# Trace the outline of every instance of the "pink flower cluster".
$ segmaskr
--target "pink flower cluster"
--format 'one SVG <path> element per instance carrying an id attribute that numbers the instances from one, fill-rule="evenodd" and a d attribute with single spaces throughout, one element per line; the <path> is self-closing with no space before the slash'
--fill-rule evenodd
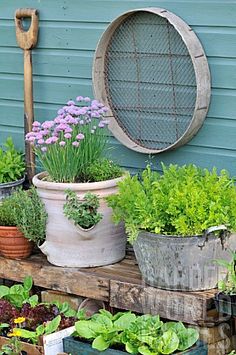
<path id="1" fill-rule="evenodd" d="M 31 132 L 26 135 L 26 140 L 45 153 L 48 149 L 48 146 L 56 144 L 59 147 L 64 147 L 68 144 L 71 144 L 74 148 L 79 147 L 80 141 L 84 139 L 83 128 L 86 125 L 91 125 L 90 133 L 94 134 L 97 128 L 104 128 L 109 122 L 103 118 L 108 109 L 103 104 L 96 100 L 92 100 L 88 97 L 77 96 L 76 101 L 80 102 L 84 102 L 88 105 L 82 107 L 77 105 L 73 100 L 68 101 L 67 105 L 58 110 L 58 116 L 53 120 L 49 120 L 42 123 L 35 121 Z"/>

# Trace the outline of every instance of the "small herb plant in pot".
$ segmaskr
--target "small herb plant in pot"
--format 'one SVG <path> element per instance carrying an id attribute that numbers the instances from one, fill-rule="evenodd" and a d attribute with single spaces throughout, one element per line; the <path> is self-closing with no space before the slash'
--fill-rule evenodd
<path id="1" fill-rule="evenodd" d="M 192 165 L 180 167 L 173 165 L 167 167 L 163 165 L 163 174 L 161 175 L 147 167 L 140 177 L 136 176 L 129 176 L 123 181 L 119 183 L 119 193 L 108 198 L 109 206 L 113 208 L 115 222 L 124 221 L 130 241 L 133 245 L 139 266 L 144 279 L 150 285 L 166 289 L 181 290 L 202 290 L 214 288 L 222 277 L 220 274 L 224 272 L 222 267 L 212 263 L 213 259 L 229 258 L 228 249 L 235 249 L 236 238 L 231 232 L 236 230 L 236 187 L 226 171 L 221 171 L 219 176 L 215 169 L 209 171 Z"/>
<path id="2" fill-rule="evenodd" d="M 216 262 L 227 270 L 227 274 L 225 279 L 218 282 L 218 288 L 219 292 L 215 297 L 215 301 L 218 312 L 227 314 L 235 317 L 236 315 L 236 252 L 231 252 L 231 256 L 232 258 L 230 262 L 227 261 L 223 259 L 224 260 L 216 260 Z"/>
<path id="3" fill-rule="evenodd" d="M 38 245 L 44 241 L 45 235 L 47 216 L 44 206 L 41 200 L 38 196 L 35 188 L 32 188 L 27 191 L 19 189 L 10 196 L 4 199 L 0 205 L 0 252 L 3 256 L 15 259 L 20 259 L 28 257 L 31 254 L 34 243 Z"/>
<path id="4" fill-rule="evenodd" d="M 70 337 L 64 339 L 64 350 L 72 355 L 76 355 L 80 353 L 88 353 L 94 355 L 100 352 L 108 355 L 135 354 L 151 355 L 166 354 L 207 354 L 207 348 L 201 343 L 197 343 L 199 336 L 198 331 L 191 328 L 187 328 L 180 322 L 165 322 L 161 321 L 159 316 L 154 316 L 148 315 L 138 316 L 130 312 L 120 312 L 114 315 L 105 310 L 100 310 L 100 312 L 93 315 L 90 319 L 80 320 L 75 323 L 76 332 L 73 334 L 74 338 Z"/>
<path id="5" fill-rule="evenodd" d="M 22 153 L 16 150 L 12 138 L 8 137 L 2 148 L 0 146 L 0 200 L 9 195 L 18 187 L 23 184 L 24 180 L 25 165 Z"/>
<path id="6" fill-rule="evenodd" d="M 58 111 L 58 115 L 54 120 L 41 123 L 34 122 L 32 132 L 28 133 L 25 140 L 34 145 L 36 153 L 45 171 L 33 177 L 33 183 L 37 188 L 38 193 L 45 205 L 48 215 L 48 220 L 45 243 L 41 247 L 42 252 L 47 255 L 48 261 L 58 266 L 77 267 L 85 267 L 105 265 L 119 261 L 125 256 L 126 238 L 123 224 L 114 225 L 111 218 L 112 212 L 105 199 L 108 196 L 117 192 L 117 183 L 124 178 L 122 170 L 116 165 L 104 157 L 107 146 L 107 134 L 106 127 L 108 123 L 105 119 L 107 108 L 96 100 L 79 96 L 77 99 L 77 103 L 71 100 L 63 108 Z M 97 219 L 93 221 L 95 228 L 85 228 L 75 221 L 71 222 L 73 211 L 69 209 L 69 200 L 71 205 L 73 196 L 73 203 L 79 205 L 88 198 L 87 192 L 98 197 Z M 69 189 L 72 195 L 66 200 L 66 193 Z M 75 194 L 78 199 L 76 202 Z M 81 223 L 81 215 L 79 218 Z"/>

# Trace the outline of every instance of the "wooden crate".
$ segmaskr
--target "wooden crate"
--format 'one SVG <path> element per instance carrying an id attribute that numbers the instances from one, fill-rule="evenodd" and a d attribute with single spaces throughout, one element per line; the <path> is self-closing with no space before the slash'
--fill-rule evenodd
<path id="1" fill-rule="evenodd" d="M 79 355 L 77 354 L 84 355 L 124 355 L 129 353 L 118 350 L 112 349 L 108 349 L 102 352 L 97 351 L 97 350 L 92 348 L 90 344 L 79 341 L 71 337 L 68 337 L 63 339 L 64 348 L 65 349 L 63 350 L 72 355 Z M 178 352 L 178 355 L 207 355 L 207 346 L 203 343 L 200 340 L 195 346 L 190 349 L 183 352 Z"/>
<path id="2" fill-rule="evenodd" d="M 207 322 L 218 322 L 209 317 L 208 310 L 214 307 L 213 298 L 216 290 L 204 292 L 179 292 L 162 290 L 146 285 L 143 281 L 135 259 L 132 253 L 129 253 L 124 260 L 116 264 L 101 267 L 80 269 L 78 268 L 64 268 L 51 265 L 42 254 L 34 255 L 25 260 L 13 260 L 0 257 L 0 278 L 13 280 L 18 282 L 28 275 L 32 276 L 35 285 L 51 290 L 55 290 L 82 297 L 90 298 L 107 302 L 111 307 L 143 313 L 160 314 L 161 317 L 168 319 L 185 322 L 190 324 L 203 325 Z"/>
<path id="3" fill-rule="evenodd" d="M 52 303 L 55 301 L 57 301 L 61 303 L 67 302 L 70 306 L 73 309 L 77 311 L 80 305 L 84 300 L 86 298 L 78 296 L 70 295 L 64 292 L 48 290 L 46 291 L 42 291 L 41 294 L 41 301 L 44 302 L 48 303 Z"/>
<path id="4" fill-rule="evenodd" d="M 41 346 L 34 345 L 23 342 L 21 342 L 22 348 L 22 350 L 26 351 L 28 355 L 43 355 L 44 353 L 43 347 Z M 0 335 L 0 348 L 4 345 L 8 343 L 9 343 L 10 338 L 1 337 Z"/>

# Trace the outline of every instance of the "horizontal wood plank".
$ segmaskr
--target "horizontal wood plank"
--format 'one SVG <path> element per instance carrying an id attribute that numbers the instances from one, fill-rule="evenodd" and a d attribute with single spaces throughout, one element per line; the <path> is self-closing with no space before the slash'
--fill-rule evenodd
<path id="1" fill-rule="evenodd" d="M 20 282 L 24 279 L 25 276 L 32 276 L 35 285 L 49 289 L 62 291 L 68 293 L 99 300 L 105 301 L 109 301 L 109 280 L 92 274 L 88 272 L 86 273 L 81 270 L 77 269 L 62 268 L 53 266 L 47 262 L 45 258 L 40 255 L 33 255 L 30 259 L 22 260 L 13 260 L 0 257 L 0 278 L 4 278 Z"/>
<path id="2" fill-rule="evenodd" d="M 208 320 L 207 310 L 213 307 L 213 297 L 216 291 L 214 290 L 203 292 L 182 292 L 168 291 L 155 288 L 146 285 L 142 279 L 137 263 L 132 253 L 128 253 L 125 259 L 118 263 L 102 267 L 81 269 L 77 268 L 64 268 L 54 266 L 48 263 L 42 254 L 34 255 L 25 260 L 13 260 L 0 257 L 0 278 L 9 279 L 14 281 L 21 282 L 26 275 L 32 276 L 35 285 L 45 288 L 64 292 L 76 295 L 109 302 L 112 307 L 134 311 L 140 313 L 145 313 L 158 314 L 162 317 L 167 319 L 178 320 L 191 324 L 198 324 L 203 323 Z"/>
<path id="3" fill-rule="evenodd" d="M 207 320 L 207 308 L 215 292 L 214 291 L 206 296 L 203 292 L 199 293 L 185 292 L 176 292 L 163 290 L 147 286 L 145 284 L 141 285 L 133 285 L 132 283 L 116 281 L 117 280 L 111 280 L 110 293 L 110 305 L 117 308 L 135 311 L 135 312 L 151 314 L 159 314 L 161 317 L 173 320 L 185 322 L 189 324 L 200 324 Z"/>
<path id="4" fill-rule="evenodd" d="M 37 49 L 33 51 L 33 67 L 34 75 L 39 76 L 75 78 L 82 78 L 91 79 L 92 75 L 92 71 L 93 51 L 64 50 Z M 208 60 L 212 78 L 212 88 L 221 88 L 236 89 L 236 63 L 234 59 L 209 57 Z M 0 73 L 7 74 L 23 74 L 23 58 L 22 51 L 17 48 L 2 47 L 0 50 Z"/>
<path id="5" fill-rule="evenodd" d="M 51 20 L 64 21 L 69 18 L 73 21 L 96 22 L 109 22 L 121 13 L 131 9 L 147 7 L 162 7 L 174 12 L 180 16 L 191 25 L 199 24 L 213 26 L 235 26 L 235 17 L 236 5 L 234 0 L 216 0 L 212 2 L 211 0 L 157 0 L 127 0 L 90 0 L 86 2 L 82 0 L 61 0 L 53 1 L 43 0 L 39 1 L 35 0 L 21 0 L 19 7 L 34 7 L 38 9 L 40 14 L 40 20 Z M 16 0 L 1 0 L 1 18 L 6 19 L 12 19 L 14 13 L 16 8 Z"/>
<path id="6" fill-rule="evenodd" d="M 101 36 L 107 27 L 109 23 L 93 23 L 91 17 L 90 22 L 85 23 L 81 22 L 66 22 L 62 24 L 55 22 L 51 23 L 40 21 L 40 31 L 37 45 L 37 49 L 50 49 L 79 50 L 85 50 L 94 51 Z M 236 28 L 210 27 L 192 26 L 193 29 L 200 40 L 207 56 L 235 58 L 236 56 L 236 41 L 235 43 Z M 14 22 L 9 20 L 0 21 L 0 40 L 1 46 L 8 47 L 18 47 L 16 42 Z"/>
<path id="7" fill-rule="evenodd" d="M 90 79 L 78 79 L 72 78 L 69 80 L 66 78 L 48 77 L 34 76 L 34 98 L 35 104 L 41 103 L 46 104 L 52 104 L 63 105 L 70 99 L 74 99 L 76 96 L 80 95 L 93 97 L 92 85 Z M 221 118 L 235 119 L 236 105 L 236 91 L 227 89 L 213 89 L 212 94 L 208 117 Z M 0 100 L 4 100 L 23 101 L 23 79 L 22 75 L 0 74 Z"/>

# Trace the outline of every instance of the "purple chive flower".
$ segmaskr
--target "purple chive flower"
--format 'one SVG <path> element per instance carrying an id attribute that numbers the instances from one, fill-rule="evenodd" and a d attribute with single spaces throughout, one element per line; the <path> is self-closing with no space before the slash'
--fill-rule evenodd
<path id="1" fill-rule="evenodd" d="M 71 115 L 75 115 L 77 112 L 77 108 L 74 106 L 70 106 L 68 110 L 68 113 Z"/>
<path id="2" fill-rule="evenodd" d="M 66 142 L 65 141 L 61 141 L 60 143 L 59 141 L 59 145 L 63 147 L 65 146 Z"/>
<path id="3" fill-rule="evenodd" d="M 56 143 L 58 141 L 58 137 L 54 135 L 54 136 L 51 137 L 51 139 L 52 143 Z"/>
<path id="4" fill-rule="evenodd" d="M 88 97 L 84 97 L 83 101 L 88 102 L 90 102 L 92 100 Z"/>
<path id="5" fill-rule="evenodd" d="M 59 109 L 57 113 L 59 114 L 57 115 L 64 115 L 65 112 L 63 108 Z"/>
<path id="6" fill-rule="evenodd" d="M 100 128 L 104 128 L 105 126 L 105 124 L 101 121 L 100 123 L 99 121 L 98 127 Z"/>
<path id="7" fill-rule="evenodd" d="M 70 117 L 68 121 L 69 124 L 77 124 L 78 122 L 79 121 L 75 118 L 71 116 Z"/>
<path id="8" fill-rule="evenodd" d="M 32 132 L 38 132 L 40 129 L 40 127 L 32 127 Z"/>
<path id="9" fill-rule="evenodd" d="M 75 105 L 75 102 L 73 100 L 69 100 L 67 103 L 68 106 Z"/>
<path id="10" fill-rule="evenodd" d="M 67 122 L 65 118 L 61 118 L 59 122 L 61 124 L 66 124 Z"/>
<path id="11" fill-rule="evenodd" d="M 56 127 L 55 126 L 55 130 L 56 132 L 60 131 L 64 131 L 68 126 L 67 124 L 61 123 Z"/>
<path id="12" fill-rule="evenodd" d="M 95 111 L 91 113 L 91 117 L 95 118 L 99 118 L 100 117 L 100 113 L 99 115 L 98 111 Z"/>
<path id="13" fill-rule="evenodd" d="M 41 123 L 37 121 L 34 121 L 32 125 L 34 127 L 40 127 L 41 125 Z"/>
<path id="14" fill-rule="evenodd" d="M 83 96 L 77 96 L 76 99 L 76 101 L 83 101 L 84 100 Z"/>
<path id="15" fill-rule="evenodd" d="M 76 136 L 76 139 L 80 140 L 84 139 L 84 134 L 80 133 Z"/>
<path id="16" fill-rule="evenodd" d="M 91 107 L 92 110 L 98 110 L 99 108 L 97 104 L 92 104 Z"/>
<path id="17" fill-rule="evenodd" d="M 87 108 L 84 107 L 80 109 L 79 108 L 78 113 L 80 115 L 85 115 L 87 112 Z"/>
<path id="18" fill-rule="evenodd" d="M 39 132 L 39 133 L 36 134 L 35 138 L 38 140 L 43 139 L 43 134 Z"/>
<path id="19" fill-rule="evenodd" d="M 27 140 L 30 142 L 34 142 L 36 139 L 36 137 L 32 136 L 30 136 Z"/>
<path id="20" fill-rule="evenodd" d="M 68 126 L 65 130 L 65 133 L 71 133 L 73 131 L 71 127 Z"/>
<path id="21" fill-rule="evenodd" d="M 72 136 L 70 133 L 66 133 L 64 136 L 66 139 L 70 139 Z"/>
<path id="22" fill-rule="evenodd" d="M 32 136 L 35 136 L 35 133 L 34 132 L 31 132 L 27 133 L 25 137 L 27 138 L 25 139 L 27 139 Z"/>
<path id="23" fill-rule="evenodd" d="M 45 141 L 45 144 L 49 145 L 53 143 L 52 141 L 52 137 L 49 138 L 48 137 Z"/>
<path id="24" fill-rule="evenodd" d="M 79 142 L 75 141 L 71 143 L 73 144 L 72 145 L 76 147 L 80 146 L 79 145 Z"/>
<path id="25" fill-rule="evenodd" d="M 60 115 L 58 116 L 54 119 L 54 121 L 57 125 L 58 123 L 59 125 L 60 121 L 63 117 Z"/>
<path id="26" fill-rule="evenodd" d="M 102 103 L 98 102 L 97 104 L 99 108 L 105 107 Z"/>
<path id="27" fill-rule="evenodd" d="M 41 150 L 42 152 L 46 152 L 47 151 L 47 147 L 42 147 Z"/>
<path id="28" fill-rule="evenodd" d="M 44 139 L 39 139 L 37 143 L 40 145 L 44 144 L 45 143 Z"/>
<path id="29" fill-rule="evenodd" d="M 46 130 L 49 129 L 50 129 L 54 126 L 55 122 L 53 121 L 46 121 L 42 123 L 41 127 Z"/>

